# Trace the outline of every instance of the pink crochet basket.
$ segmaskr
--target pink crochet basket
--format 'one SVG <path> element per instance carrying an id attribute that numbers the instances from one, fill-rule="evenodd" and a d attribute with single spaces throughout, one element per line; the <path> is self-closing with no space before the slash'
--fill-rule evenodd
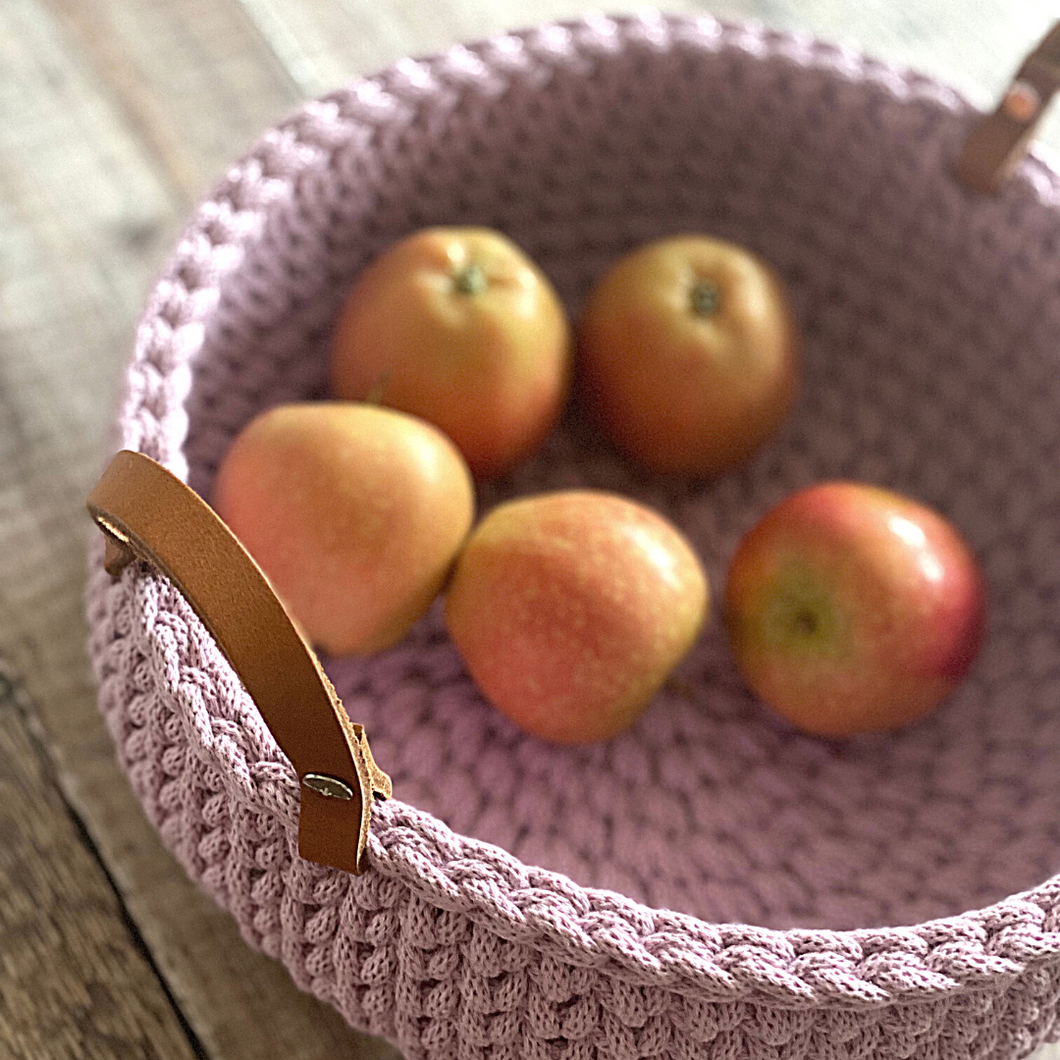
<path id="1" fill-rule="evenodd" d="M 248 943 L 283 961 L 296 983 L 415 1060 L 931 1058 L 1014 1060 L 1057 1033 L 1060 970 L 1060 177 L 1032 154 L 996 195 L 973 194 L 951 175 L 976 113 L 946 86 L 809 39 L 708 19 L 646 17 L 549 26 L 395 67 L 302 108 L 263 137 L 198 210 L 149 299 L 126 380 L 116 443 L 155 457 L 207 498 L 220 456 L 246 421 L 269 404 L 323 395 L 328 328 L 357 271 L 401 235 L 422 225 L 472 222 L 504 229 L 542 263 L 575 314 L 590 284 L 619 253 L 654 236 L 693 229 L 727 237 L 759 251 L 789 282 L 805 338 L 805 392 L 783 434 L 744 469 L 705 486 L 640 475 L 568 423 L 537 457 L 479 500 L 578 484 L 618 490 L 660 509 L 685 529 L 718 587 L 739 536 L 789 491 L 829 476 L 878 481 L 936 506 L 959 526 L 982 559 L 991 598 L 985 648 L 971 676 L 939 712 L 900 733 L 833 744 L 794 734 L 744 691 L 714 622 L 633 731 L 604 745 L 561 749 L 522 735 L 478 696 L 433 611 L 400 646 L 369 660 L 324 660 L 352 719 L 363 723 L 396 797 L 376 804 L 363 876 L 320 866 L 297 856 L 299 781 L 223 653 L 172 582 L 136 563 L 112 581 L 94 542 L 87 602 L 101 705 L 123 766 L 148 815 L 188 873 L 236 918 Z"/>

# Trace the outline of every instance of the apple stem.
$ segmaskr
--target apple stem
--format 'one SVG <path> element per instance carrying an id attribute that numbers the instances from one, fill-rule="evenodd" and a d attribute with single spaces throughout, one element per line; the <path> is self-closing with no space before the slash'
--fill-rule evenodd
<path id="1" fill-rule="evenodd" d="M 364 404 L 377 405 L 381 405 L 386 388 L 390 378 L 390 374 L 389 370 L 384 370 L 372 383 L 364 399 Z"/>
<path id="2" fill-rule="evenodd" d="M 462 266 L 454 275 L 454 285 L 457 291 L 463 294 L 471 295 L 480 293 L 489 285 L 485 274 L 480 265 L 473 262 Z"/>
<path id="3" fill-rule="evenodd" d="M 719 287 L 712 279 L 700 279 L 693 285 L 691 293 L 691 301 L 693 312 L 702 317 L 709 317 L 717 313 L 720 307 L 721 297 Z"/>

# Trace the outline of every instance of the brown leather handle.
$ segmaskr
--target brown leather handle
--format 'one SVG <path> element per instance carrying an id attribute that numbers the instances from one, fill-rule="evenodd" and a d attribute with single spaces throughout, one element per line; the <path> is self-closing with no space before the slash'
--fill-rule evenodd
<path id="1" fill-rule="evenodd" d="M 1054 25 L 1034 51 L 1025 59 L 994 112 L 982 119 L 972 128 L 956 167 L 957 176 L 972 189 L 985 192 L 995 191 L 1002 185 L 1026 153 L 1033 133 L 1050 99 L 1060 88 L 1060 21 Z"/>
<path id="2" fill-rule="evenodd" d="M 302 783 L 298 850 L 304 858 L 355 873 L 362 872 L 373 798 L 391 796 L 391 781 L 374 763 L 362 727 L 351 722 L 316 656 L 292 622 L 261 570 L 220 518 L 198 495 L 161 465 L 142 454 L 124 449 L 116 455 L 87 500 L 88 511 L 107 536 L 106 570 L 115 576 L 134 558 L 147 561 L 169 577 L 188 600 L 231 663 L 279 745 L 294 766 Z"/>

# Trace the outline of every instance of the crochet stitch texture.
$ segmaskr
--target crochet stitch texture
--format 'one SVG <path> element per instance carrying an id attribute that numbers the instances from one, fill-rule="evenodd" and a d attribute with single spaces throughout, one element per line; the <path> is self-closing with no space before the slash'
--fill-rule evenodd
<path id="1" fill-rule="evenodd" d="M 717 587 L 739 536 L 789 491 L 827 477 L 877 480 L 939 508 L 961 528 L 982 560 L 991 598 L 985 649 L 972 675 L 941 711 L 905 732 L 834 745 L 792 734 L 743 690 L 714 623 L 633 731 L 601 747 L 553 748 L 521 734 L 480 700 L 433 611 L 403 644 L 372 660 L 325 660 L 352 718 L 363 723 L 398 798 L 376 807 L 366 876 L 355 878 L 296 857 L 298 780 L 237 678 L 183 597 L 159 574 L 136 564 L 112 582 L 93 542 L 87 602 L 100 703 L 122 764 L 149 817 L 189 874 L 237 919 L 246 941 L 285 963 L 296 983 L 417 1060 L 898 1060 L 1015 1060 L 1057 1032 L 1060 996 L 1060 371 L 1060 178 L 1033 156 L 997 197 L 970 194 L 949 173 L 975 112 L 950 90 L 924 78 L 806 38 L 712 20 L 647 16 L 544 27 L 396 66 L 296 111 L 231 169 L 193 219 L 150 297 L 137 334 L 114 441 L 157 458 L 206 496 L 223 451 L 253 414 L 280 401 L 323 396 L 328 328 L 358 269 L 402 234 L 423 225 L 472 222 L 504 229 L 541 263 L 575 313 L 593 280 L 624 250 L 661 234 L 707 230 L 761 253 L 789 282 L 806 340 L 804 396 L 784 432 L 744 470 L 707 485 L 649 478 L 626 466 L 572 419 L 538 457 L 480 497 L 484 506 L 511 494 L 577 485 L 620 490 L 660 509 L 687 531 Z"/>

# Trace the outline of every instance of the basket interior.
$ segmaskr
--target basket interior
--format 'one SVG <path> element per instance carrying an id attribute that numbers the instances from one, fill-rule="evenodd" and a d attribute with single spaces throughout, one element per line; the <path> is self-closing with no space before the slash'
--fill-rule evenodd
<path id="1" fill-rule="evenodd" d="M 1020 177 L 997 199 L 967 194 L 948 174 L 967 117 L 962 104 L 926 83 L 819 49 L 763 56 L 753 47 L 651 42 L 548 59 L 546 43 L 452 53 L 444 65 L 408 65 L 319 105 L 350 114 L 348 139 L 308 161 L 293 179 L 282 168 L 313 135 L 311 111 L 280 131 L 254 164 L 276 166 L 278 193 L 207 319 L 205 344 L 192 369 L 187 454 L 192 485 L 207 497 L 219 457 L 250 416 L 279 401 L 322 396 L 328 327 L 359 268 L 398 237 L 424 224 L 477 223 L 504 229 L 543 265 L 575 315 L 590 285 L 621 252 L 660 234 L 701 230 L 738 241 L 770 260 L 790 285 L 805 338 L 805 386 L 797 410 L 780 435 L 745 468 L 706 484 L 646 476 L 625 465 L 571 415 L 532 462 L 480 492 L 481 508 L 511 495 L 578 485 L 618 490 L 658 508 L 683 528 L 700 553 L 717 597 L 738 538 L 788 492 L 824 478 L 849 477 L 884 484 L 936 507 L 956 523 L 981 558 L 990 591 L 987 636 L 973 673 L 937 713 L 897 734 L 830 743 L 797 735 L 747 693 L 729 658 L 716 613 L 685 663 L 631 732 L 606 744 L 570 750 L 523 735 L 482 701 L 447 639 L 437 606 L 401 645 L 371 660 L 325 660 L 352 718 L 363 723 L 399 797 L 469 834 L 586 884 L 717 922 L 840 928 L 907 924 L 974 908 L 1039 884 L 1060 868 L 1060 371 L 1060 218 L 1055 181 Z"/>

